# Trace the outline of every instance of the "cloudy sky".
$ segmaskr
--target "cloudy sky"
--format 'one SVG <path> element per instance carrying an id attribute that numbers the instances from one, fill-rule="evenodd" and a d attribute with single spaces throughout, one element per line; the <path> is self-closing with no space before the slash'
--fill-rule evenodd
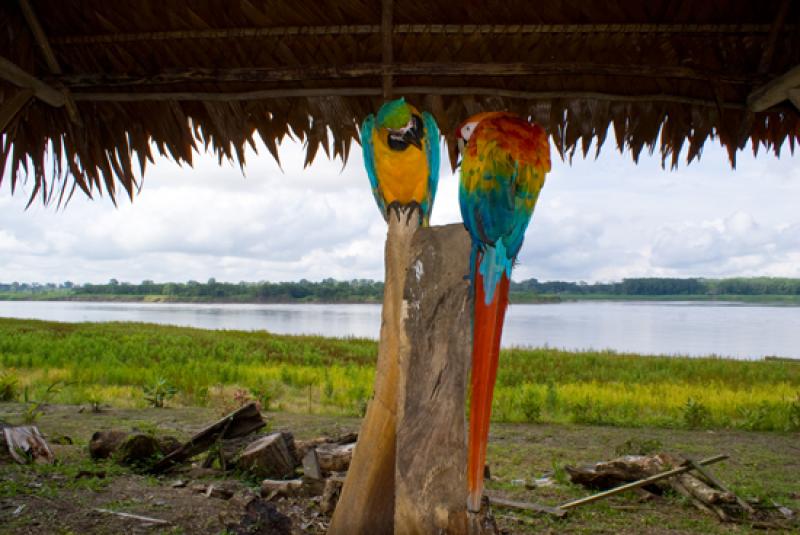
<path id="1" fill-rule="evenodd" d="M 382 251 L 385 227 L 372 199 L 357 146 L 346 168 L 320 155 L 312 166 L 304 170 L 302 146 L 288 141 L 281 147 L 282 171 L 265 150 L 249 155 L 245 177 L 236 165 L 218 166 L 215 156 L 198 156 L 194 168 L 182 168 L 164 159 L 148 169 L 143 189 L 132 204 L 124 197 L 116 208 L 106 199 L 88 201 L 76 195 L 65 210 L 35 204 L 25 211 L 29 188 L 22 188 L 12 197 L 7 180 L 0 187 L 0 282 L 105 282 L 112 278 L 130 282 L 206 280 L 212 276 L 221 281 L 382 278 Z M 700 161 L 675 171 L 661 170 L 660 158 L 644 155 L 637 166 L 607 145 L 599 159 L 575 159 L 571 165 L 556 158 L 523 247 L 515 279 L 607 281 L 636 276 L 800 276 L 800 155 L 785 154 L 780 158 L 761 152 L 757 161 L 749 152 L 740 154 L 736 171 L 730 170 L 725 152 L 709 141 Z M 432 224 L 460 222 L 455 178 L 446 166 L 441 177 Z"/>

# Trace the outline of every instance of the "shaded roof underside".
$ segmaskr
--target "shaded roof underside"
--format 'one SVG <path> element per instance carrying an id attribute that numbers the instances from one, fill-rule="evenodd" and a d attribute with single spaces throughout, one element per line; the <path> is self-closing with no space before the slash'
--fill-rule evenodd
<path id="1" fill-rule="evenodd" d="M 392 14 L 391 64 L 387 64 L 382 35 L 381 1 L 353 0 L 298 2 L 264 0 L 168 2 L 149 0 L 30 1 L 63 72 L 54 75 L 16 2 L 0 4 L 0 54 L 54 88 L 66 88 L 81 122 L 71 121 L 66 106 L 54 107 L 35 98 L 8 124 L 0 151 L 0 169 L 13 186 L 22 179 L 32 180 L 33 196 L 70 195 L 77 186 L 88 194 L 136 191 L 136 177 L 153 158 L 153 150 L 181 162 L 191 163 L 193 153 L 205 146 L 221 157 L 244 162 L 244 147 L 259 137 L 277 159 L 277 143 L 288 135 L 305 142 L 310 162 L 321 148 L 331 156 L 347 158 L 361 120 L 381 104 L 383 75 L 390 72 L 393 92 L 434 113 L 452 151 L 454 128 L 469 115 L 482 110 L 507 109 L 536 120 L 550 132 L 554 146 L 563 156 L 600 149 L 607 138 L 637 159 L 643 149 L 659 151 L 667 164 L 676 165 L 682 149 L 689 161 L 699 155 L 706 139 L 717 138 L 735 162 L 735 152 L 749 144 L 778 152 L 787 140 L 792 151 L 800 135 L 799 110 L 785 102 L 755 114 L 747 109 L 747 98 L 753 89 L 800 64 L 800 6 L 789 3 L 778 32 L 772 31 L 784 0 L 740 1 L 611 0 L 603 3 L 577 1 L 397 2 Z M 0 107 L 19 89 L 0 80 Z"/>

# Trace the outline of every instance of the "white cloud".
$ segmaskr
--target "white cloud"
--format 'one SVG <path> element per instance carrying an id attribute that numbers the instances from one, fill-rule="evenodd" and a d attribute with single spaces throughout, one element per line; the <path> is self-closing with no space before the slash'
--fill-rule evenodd
<path id="1" fill-rule="evenodd" d="M 219 167 L 214 156 L 197 156 L 194 168 L 180 167 L 162 158 L 149 167 L 142 193 L 131 203 L 121 198 L 117 209 L 106 199 L 89 201 L 76 196 L 65 210 L 35 204 L 25 212 L 28 191 L 21 187 L 12 198 L 7 181 L 0 189 L 0 281 L 57 282 L 65 280 L 100 282 L 113 278 L 135 282 L 143 280 L 268 280 L 381 278 L 385 227 L 371 196 L 357 145 L 347 166 L 326 160 L 322 152 L 309 168 L 303 169 L 304 151 L 299 144 L 287 141 L 281 148 L 282 171 L 262 146 L 258 155 L 250 153 L 244 178 L 238 167 L 225 162 Z M 701 161 L 676 171 L 661 170 L 659 158 L 643 157 L 637 167 L 626 157 L 608 150 L 597 160 L 575 160 L 571 166 L 556 159 L 525 240 L 515 278 L 607 280 L 636 276 L 701 276 L 774 275 L 800 277 L 800 211 L 795 207 L 800 196 L 800 165 L 787 153 L 779 160 L 767 153 L 756 159 L 741 153 L 736 171 L 729 168 L 725 151 L 708 145 Z M 460 222 L 456 178 L 444 161 L 432 223 L 437 224 Z"/>

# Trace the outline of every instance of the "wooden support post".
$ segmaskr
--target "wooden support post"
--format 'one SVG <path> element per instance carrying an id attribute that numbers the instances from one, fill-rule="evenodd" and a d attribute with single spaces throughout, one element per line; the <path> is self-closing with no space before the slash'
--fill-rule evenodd
<path id="1" fill-rule="evenodd" d="M 401 338 L 403 334 L 403 290 L 405 285 L 410 245 L 419 225 L 418 213 L 402 214 L 390 209 L 385 250 L 385 278 L 380 341 L 376 371 L 374 395 L 368 406 L 342 492 L 328 531 L 329 535 L 389 535 L 394 533 L 395 470 L 395 447 L 398 387 L 398 355 L 401 349 Z"/>
<path id="2" fill-rule="evenodd" d="M 15 117 L 30 100 L 34 96 L 34 91 L 30 89 L 22 89 L 15 94 L 9 99 L 3 102 L 0 108 L 0 134 L 4 133 Z"/>
<path id="3" fill-rule="evenodd" d="M 412 242 L 404 296 L 405 337 L 400 353 L 400 373 L 398 407 L 395 519 L 396 535 L 439 534 L 465 535 L 481 533 L 479 524 L 467 514 L 465 401 L 471 346 L 471 311 L 468 282 L 470 243 L 469 235 L 460 223 L 446 226 L 420 229 Z"/>

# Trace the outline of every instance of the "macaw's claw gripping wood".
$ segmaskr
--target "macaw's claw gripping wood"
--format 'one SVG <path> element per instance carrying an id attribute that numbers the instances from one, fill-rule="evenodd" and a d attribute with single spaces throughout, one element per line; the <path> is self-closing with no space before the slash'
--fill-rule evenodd
<path id="1" fill-rule="evenodd" d="M 398 383 L 398 354 L 403 343 L 403 290 L 405 285 L 410 245 L 419 225 L 419 218 L 396 210 L 389 210 L 388 231 L 385 249 L 385 280 L 381 330 L 373 398 L 368 405 L 346 480 L 328 531 L 329 535 L 390 535 L 394 533 L 395 465 L 395 450 Z"/>

